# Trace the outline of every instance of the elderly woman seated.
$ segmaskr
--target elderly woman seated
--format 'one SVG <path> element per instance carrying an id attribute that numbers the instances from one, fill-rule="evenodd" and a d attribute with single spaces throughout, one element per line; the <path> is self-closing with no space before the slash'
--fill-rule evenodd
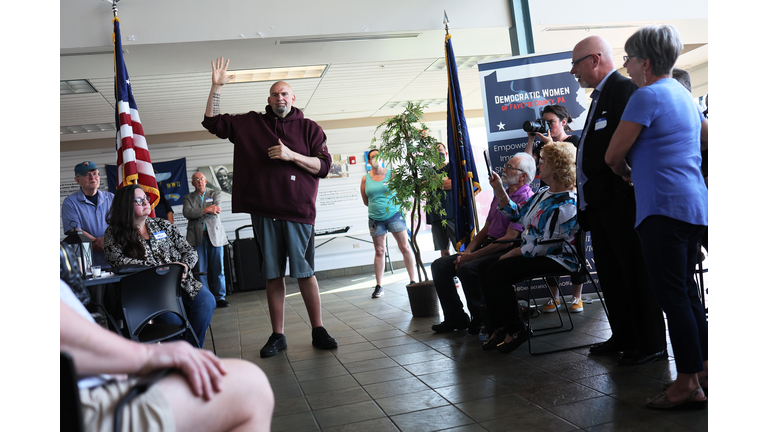
<path id="1" fill-rule="evenodd" d="M 143 190 L 137 185 L 131 185 L 120 188 L 115 195 L 112 206 L 107 216 L 108 227 L 105 232 L 104 249 L 106 257 L 112 267 L 116 267 L 126 264 L 139 264 L 151 267 L 173 263 L 182 264 L 185 268 L 181 286 L 184 293 L 182 297 L 186 313 L 192 327 L 202 347 L 216 304 L 213 296 L 189 271 L 195 264 L 198 258 L 195 250 L 180 233 L 175 225 L 163 219 L 148 217 L 151 212 L 151 206 Z M 177 317 L 169 314 L 158 317 L 157 322 L 179 322 Z"/>
<path id="2" fill-rule="evenodd" d="M 482 287 L 488 309 L 491 327 L 497 329 L 483 346 L 485 350 L 496 349 L 503 352 L 511 352 L 529 338 L 530 329 L 520 314 L 514 284 L 536 275 L 556 271 L 573 272 L 578 269 L 578 258 L 561 242 L 541 244 L 542 241 L 561 239 L 572 245 L 579 227 L 576 220 L 577 202 L 575 187 L 575 147 L 570 143 L 554 142 L 543 146 L 539 163 L 540 177 L 548 186 L 540 189 L 521 206 L 508 199 L 498 174 L 493 173 L 490 182 L 499 201 L 498 207 L 510 220 L 522 222 L 523 229 L 521 246 L 510 251 L 488 267 Z"/>

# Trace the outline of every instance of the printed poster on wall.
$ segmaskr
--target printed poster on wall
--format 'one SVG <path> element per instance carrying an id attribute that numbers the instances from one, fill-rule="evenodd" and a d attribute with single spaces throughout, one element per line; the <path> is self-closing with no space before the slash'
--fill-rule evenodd
<path id="1" fill-rule="evenodd" d="M 503 165 L 517 153 L 525 150 L 528 138 L 527 134 L 523 129 L 524 122 L 540 119 L 543 108 L 549 105 L 561 105 L 566 108 L 574 121 L 569 124 L 573 132 L 580 135 L 588 113 L 589 103 L 585 91 L 581 89 L 574 76 L 570 74 L 572 53 L 568 52 L 538 54 L 495 60 L 478 64 L 484 109 L 489 158 L 494 171 L 500 175 Z M 593 276 L 597 281 L 591 249 L 590 236 L 587 232 L 586 253 L 588 265 Z M 541 280 L 535 280 L 533 288 L 535 297 L 547 297 L 546 286 Z M 566 295 L 571 293 L 570 277 L 560 279 L 560 285 Z M 594 291 L 589 282 L 584 287 L 585 292 Z M 532 186 L 535 191 L 538 187 L 538 178 Z M 527 289 L 523 284 L 519 284 L 518 290 Z"/>

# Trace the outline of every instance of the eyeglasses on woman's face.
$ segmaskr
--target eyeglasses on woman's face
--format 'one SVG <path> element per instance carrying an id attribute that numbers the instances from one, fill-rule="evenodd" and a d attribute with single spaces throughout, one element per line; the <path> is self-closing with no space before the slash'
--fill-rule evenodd
<path id="1" fill-rule="evenodd" d="M 145 196 L 146 197 L 138 198 L 134 199 L 134 201 L 135 205 L 140 206 L 142 206 L 150 203 L 149 199 Z"/>

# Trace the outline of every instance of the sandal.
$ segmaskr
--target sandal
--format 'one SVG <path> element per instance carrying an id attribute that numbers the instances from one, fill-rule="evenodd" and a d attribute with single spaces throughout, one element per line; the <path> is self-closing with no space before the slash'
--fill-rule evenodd
<path id="1" fill-rule="evenodd" d="M 680 402 L 676 403 L 671 402 L 667 397 L 665 391 L 653 398 L 649 398 L 645 401 L 648 408 L 665 410 L 678 409 L 701 409 L 706 408 L 708 399 L 706 397 L 702 400 L 696 400 L 700 393 L 704 391 L 699 387 L 692 392 L 687 398 Z"/>
<path id="2" fill-rule="evenodd" d="M 708 376 L 704 376 L 704 377 L 699 378 L 699 385 L 702 389 L 707 397 L 708 395 Z M 674 381 L 670 381 L 672 382 L 665 382 L 662 388 L 662 391 L 665 391 L 671 387 L 674 383 Z"/>

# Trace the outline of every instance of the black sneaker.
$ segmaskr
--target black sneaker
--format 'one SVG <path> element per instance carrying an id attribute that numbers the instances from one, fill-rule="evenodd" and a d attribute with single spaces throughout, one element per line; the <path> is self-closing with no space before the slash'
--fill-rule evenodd
<path id="1" fill-rule="evenodd" d="M 279 351 L 287 349 L 287 341 L 285 335 L 276 333 L 273 332 L 265 345 L 260 351 L 260 358 L 270 357 L 276 355 Z"/>
<path id="2" fill-rule="evenodd" d="M 323 349 L 332 349 L 337 348 L 338 344 L 334 338 L 330 336 L 324 327 L 320 326 L 312 329 L 312 345 L 318 348 Z"/>
<path id="3" fill-rule="evenodd" d="M 463 330 L 468 328 L 470 323 L 469 317 L 465 314 L 462 318 L 450 321 L 446 320 L 438 324 L 432 326 L 431 328 L 434 332 L 439 333 L 443 333 L 452 332 L 456 330 Z"/>
<path id="4" fill-rule="evenodd" d="M 383 294 L 383 289 L 380 285 L 376 285 L 372 294 L 372 298 L 378 298 L 382 296 Z"/>

